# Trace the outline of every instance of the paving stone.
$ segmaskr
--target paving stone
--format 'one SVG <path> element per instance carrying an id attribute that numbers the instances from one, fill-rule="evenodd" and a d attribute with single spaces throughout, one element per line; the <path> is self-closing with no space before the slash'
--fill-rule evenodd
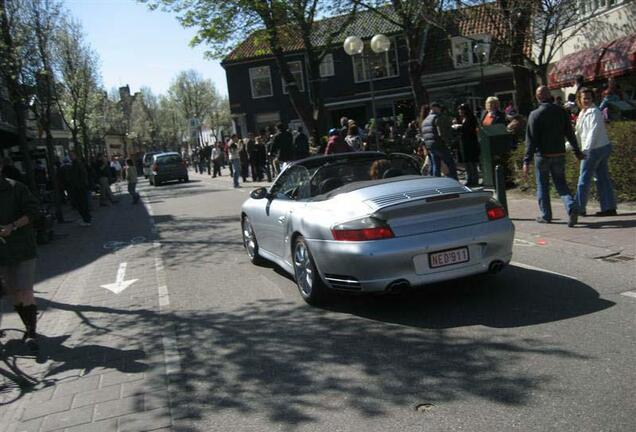
<path id="1" fill-rule="evenodd" d="M 102 402 L 118 399 L 120 398 L 121 390 L 121 385 L 117 385 L 75 394 L 72 405 L 73 408 L 76 408 L 88 405 L 93 405 Z"/>
<path id="2" fill-rule="evenodd" d="M 49 401 L 35 404 L 30 404 L 24 411 L 22 415 L 22 420 L 24 421 L 39 417 L 41 417 L 59 412 L 68 410 L 71 406 L 72 396 L 66 396 L 53 399 Z"/>
<path id="3" fill-rule="evenodd" d="M 114 400 L 107 402 L 97 404 L 95 408 L 95 420 L 99 420 L 107 418 L 116 417 L 128 414 L 136 413 L 144 411 L 144 399 L 140 396 L 134 396 L 126 398 Z"/>
<path id="4" fill-rule="evenodd" d="M 147 411 L 155 410 L 155 409 L 163 407 L 169 407 L 169 396 L 167 390 L 162 392 L 158 392 L 146 393 L 144 395 L 144 409 Z"/>
<path id="5" fill-rule="evenodd" d="M 45 402 L 50 400 L 53 394 L 56 389 L 56 386 L 49 386 L 32 392 L 30 399 L 29 398 L 30 403 L 36 403 Z"/>
<path id="6" fill-rule="evenodd" d="M 166 408 L 158 408 L 160 409 L 130 415 L 119 418 L 119 432 L 133 432 L 152 431 L 163 428 L 169 428 L 171 425 L 170 411 Z"/>
<path id="7" fill-rule="evenodd" d="M 46 432 L 87 423 L 91 422 L 93 410 L 93 406 L 88 406 L 57 413 L 46 417 L 44 420 L 41 431 Z"/>
<path id="8" fill-rule="evenodd" d="M 76 379 L 76 380 L 56 385 L 55 396 L 56 398 L 62 396 L 83 392 L 95 389 L 99 386 L 100 375 L 93 375 Z"/>
<path id="9" fill-rule="evenodd" d="M 119 384 L 127 382 L 131 382 L 143 379 L 146 375 L 143 373 L 125 373 L 117 371 L 113 371 L 102 375 L 102 380 L 101 387 L 107 387 L 107 386 Z"/>
<path id="10" fill-rule="evenodd" d="M 39 431 L 41 425 L 43 420 L 42 416 L 41 418 L 38 418 L 24 422 L 11 424 L 5 432 L 35 432 Z"/>
<path id="11" fill-rule="evenodd" d="M 92 423 L 84 424 L 69 428 L 65 429 L 65 432 L 118 432 L 117 419 L 108 419 Z"/>

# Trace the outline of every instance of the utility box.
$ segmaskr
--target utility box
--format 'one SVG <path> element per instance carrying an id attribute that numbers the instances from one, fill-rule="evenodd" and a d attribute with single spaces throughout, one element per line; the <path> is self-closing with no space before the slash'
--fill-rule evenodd
<path id="1" fill-rule="evenodd" d="M 480 149 L 480 160 L 482 172 L 482 181 L 484 186 L 495 186 L 495 166 L 506 160 L 503 156 L 508 154 L 512 149 L 513 141 L 513 137 L 506 129 L 506 125 L 500 124 L 489 126 L 480 127 L 479 137 Z"/>

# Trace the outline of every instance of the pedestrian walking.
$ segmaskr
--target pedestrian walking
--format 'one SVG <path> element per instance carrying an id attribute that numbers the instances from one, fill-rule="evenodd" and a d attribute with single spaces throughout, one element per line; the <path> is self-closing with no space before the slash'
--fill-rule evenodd
<path id="1" fill-rule="evenodd" d="M 223 161 L 224 153 L 220 143 L 216 143 L 213 148 L 211 154 L 212 161 L 213 167 L 213 172 L 212 177 L 215 178 L 218 176 L 221 176 L 221 168 Z"/>
<path id="2" fill-rule="evenodd" d="M 247 155 L 248 159 L 249 169 L 253 182 L 259 181 L 259 177 L 258 157 L 256 145 L 256 140 L 253 133 L 249 132 L 248 135 L 246 146 Z"/>
<path id="3" fill-rule="evenodd" d="M 582 88 L 578 94 L 578 103 L 581 108 L 576 124 L 576 136 L 581 146 L 584 157 L 580 164 L 580 173 L 577 187 L 576 200 L 580 215 L 586 216 L 586 207 L 592 180 L 596 178 L 596 186 L 599 197 L 601 209 L 595 216 L 616 216 L 616 201 L 608 166 L 608 162 L 612 149 L 606 128 L 604 117 L 601 111 L 594 103 L 594 98 L 592 89 Z"/>
<path id="4" fill-rule="evenodd" d="M 276 125 L 277 131 L 272 138 L 272 147 L 269 154 L 275 159 L 275 164 L 278 168 L 279 172 L 285 169 L 288 163 L 292 162 L 295 158 L 294 149 L 293 138 L 291 134 L 287 129 L 287 125 L 281 122 Z"/>
<path id="5" fill-rule="evenodd" d="M 79 160 L 75 151 L 69 153 L 71 164 L 68 173 L 68 182 L 67 186 L 72 202 L 82 219 L 79 224 L 83 226 L 91 226 L 92 218 L 90 211 L 89 199 L 91 194 L 89 176 L 87 172 L 86 165 L 80 160 Z"/>
<path id="6" fill-rule="evenodd" d="M 114 197 L 110 187 L 111 182 L 112 178 L 111 167 L 106 156 L 102 155 L 101 157 L 98 157 L 97 167 L 100 190 L 100 205 L 105 206 L 107 205 L 107 202 L 116 203 L 117 201 Z"/>
<path id="7" fill-rule="evenodd" d="M 132 203 L 137 204 L 140 198 L 139 193 L 136 192 L 137 182 L 138 175 L 137 174 L 136 168 L 132 159 L 128 159 L 126 163 L 127 164 L 126 175 L 128 191 L 132 198 Z"/>
<path id="8" fill-rule="evenodd" d="M 430 103 L 430 111 L 428 115 L 424 120 L 421 127 L 422 138 L 425 144 L 431 164 L 431 172 L 433 176 L 440 177 L 442 174 L 442 162 L 448 167 L 448 177 L 457 179 L 456 165 L 450 150 L 451 137 L 445 120 L 442 116 L 442 105 L 437 102 Z"/>
<path id="9" fill-rule="evenodd" d="M 478 166 L 480 153 L 480 148 L 477 135 L 478 125 L 477 120 L 471 108 L 468 104 L 463 104 L 458 107 L 459 117 L 459 122 L 452 127 L 460 132 L 460 152 L 466 171 L 467 177 L 466 186 L 472 187 L 478 186 L 479 182 Z"/>
<path id="10" fill-rule="evenodd" d="M 569 142 L 576 156 L 580 160 L 584 158 L 579 148 L 575 133 L 567 113 L 563 108 L 551 103 L 551 94 L 546 86 L 539 86 L 536 91 L 536 97 L 539 103 L 539 107 L 530 113 L 526 134 L 526 151 L 523 166 L 523 174 L 527 176 L 532 159 L 534 158 L 537 189 L 537 197 L 541 215 L 536 218 L 537 223 L 552 223 L 552 212 L 550 200 L 550 176 L 555 187 L 562 200 L 568 215 L 568 227 L 574 227 L 578 221 L 578 206 L 571 194 L 565 178 L 565 139 Z"/>
<path id="11" fill-rule="evenodd" d="M 228 146 L 228 153 L 231 170 L 233 181 L 233 186 L 236 188 L 240 187 L 239 183 L 240 169 L 240 158 L 238 144 L 238 135 L 232 135 L 231 140 Z"/>
<path id="12" fill-rule="evenodd" d="M 29 342 L 33 348 L 37 348 L 37 307 L 33 291 L 36 263 L 36 242 L 33 224 L 39 213 L 38 201 L 30 191 L 27 186 L 20 182 L 6 178 L 4 174 L 0 174 L 0 275 L 1 283 L 13 300 L 15 310 L 20 317 L 25 327 L 25 332 L 23 340 Z M 0 157 L 0 169 L 5 164 Z"/>
<path id="13" fill-rule="evenodd" d="M 328 134 L 329 136 L 325 152 L 326 155 L 330 154 L 339 153 L 351 152 L 352 150 L 346 142 L 341 138 L 341 133 L 338 129 L 332 128 Z"/>
<path id="14" fill-rule="evenodd" d="M 352 151 L 361 151 L 363 147 L 362 139 L 360 135 L 358 126 L 354 123 L 349 126 L 347 134 L 345 138 L 346 144 L 350 147 Z"/>
<path id="15" fill-rule="evenodd" d="M 248 140 L 246 137 L 245 139 L 239 140 L 238 146 L 240 165 L 241 176 L 244 184 L 247 182 L 247 178 L 249 174 L 249 160 L 247 148 Z"/>
<path id="16" fill-rule="evenodd" d="M 294 138 L 294 145 L 295 155 L 296 159 L 303 159 L 309 156 L 309 140 L 306 134 L 305 134 L 302 126 L 299 126 L 297 130 L 297 134 Z"/>
<path id="17" fill-rule="evenodd" d="M 122 180 L 122 168 L 121 164 L 116 156 L 113 156 L 110 163 L 111 170 L 114 171 L 114 178 L 116 182 L 118 182 Z"/>

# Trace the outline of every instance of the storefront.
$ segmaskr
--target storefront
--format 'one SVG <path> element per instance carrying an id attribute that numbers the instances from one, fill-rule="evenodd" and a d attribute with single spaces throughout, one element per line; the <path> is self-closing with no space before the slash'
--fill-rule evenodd
<path id="1" fill-rule="evenodd" d="M 577 76 L 582 75 L 586 85 L 596 88 L 601 87 L 606 83 L 608 78 L 614 78 L 621 89 L 626 99 L 636 99 L 636 33 L 629 35 L 598 46 L 585 49 L 565 56 L 555 63 L 549 72 L 548 79 L 549 88 L 555 90 L 573 87 Z"/>

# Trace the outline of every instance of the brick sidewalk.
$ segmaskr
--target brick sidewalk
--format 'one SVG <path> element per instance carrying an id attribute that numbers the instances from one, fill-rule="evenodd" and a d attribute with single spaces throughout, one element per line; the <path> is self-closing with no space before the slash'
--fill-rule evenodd
<path id="1" fill-rule="evenodd" d="M 9 330 L 4 338 L 0 368 L 7 372 L 9 363 L 15 364 L 14 371 L 26 380 L 21 387 L 5 377 L 2 382 L 6 387 L 0 400 L 0 431 L 120 431 L 169 430 L 171 420 L 164 354 L 161 337 L 164 324 L 159 310 L 154 260 L 156 254 L 149 228 L 147 213 L 142 205 L 132 206 L 128 196 L 124 194 L 117 205 L 96 210 L 93 227 L 83 228 L 71 223 L 56 226 L 57 239 L 53 243 L 39 248 L 36 294 L 41 312 L 39 322 L 40 350 L 37 356 L 19 341 L 22 326 L 16 314 L 9 313 L 9 306 L 5 304 L 2 327 Z M 139 279 L 121 294 L 114 294 L 100 286 L 114 281 L 119 263 L 128 262 L 126 279 Z M 143 235 L 146 240 L 129 247 L 103 248 L 108 241 L 125 241 Z"/>

